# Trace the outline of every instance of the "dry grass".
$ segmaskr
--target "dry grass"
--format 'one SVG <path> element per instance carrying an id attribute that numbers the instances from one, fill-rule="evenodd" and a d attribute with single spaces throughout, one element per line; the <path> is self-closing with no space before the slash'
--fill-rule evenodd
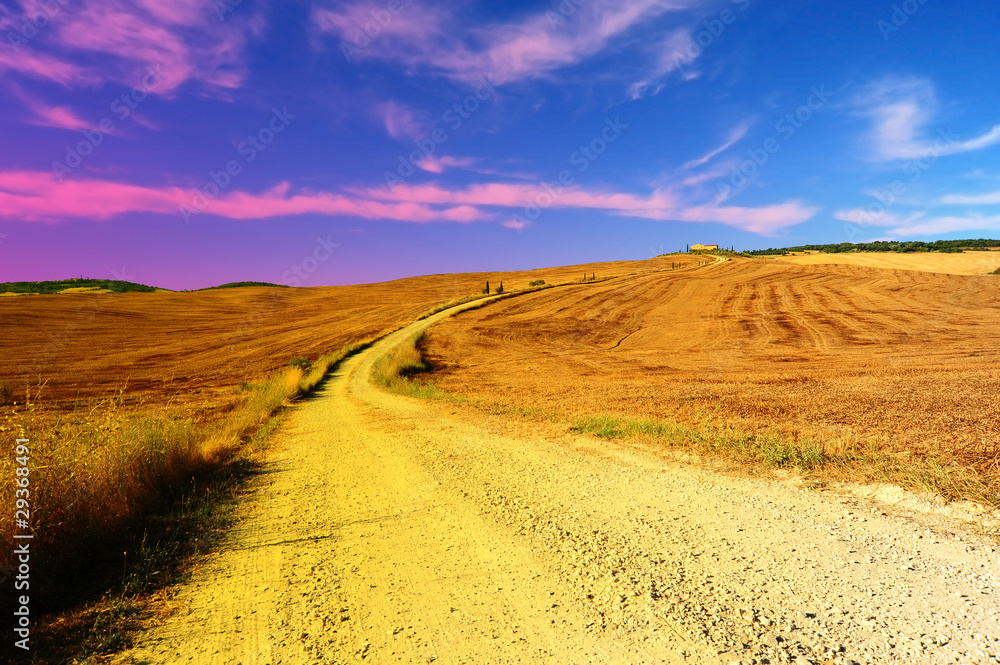
<path id="1" fill-rule="evenodd" d="M 372 378 L 375 383 L 388 390 L 399 394 L 432 399 L 442 398 L 446 395 L 433 385 L 415 380 L 417 375 L 431 371 L 431 366 L 424 360 L 420 348 L 423 338 L 423 333 L 419 333 L 402 342 L 376 361 L 373 367 Z"/>
<path id="2" fill-rule="evenodd" d="M 960 275 L 982 275 L 1000 269 L 1000 251 L 967 251 L 963 253 L 946 254 L 934 253 L 810 253 L 774 258 L 773 260 L 799 265 L 845 265 L 898 270 L 911 270 Z"/>
<path id="3" fill-rule="evenodd" d="M 759 458 L 769 435 L 781 444 L 758 461 L 766 465 L 782 457 L 784 448 L 793 461 L 801 445 L 821 451 L 825 469 L 860 479 L 890 479 L 911 486 L 930 487 L 949 497 L 968 497 L 999 505 L 1000 446 L 1000 301 L 993 276 L 967 276 L 838 265 L 797 265 L 775 260 L 735 259 L 722 265 L 615 280 L 592 286 L 545 291 L 496 304 L 442 323 L 429 331 L 424 345 L 438 388 L 486 404 L 564 414 L 571 424 L 598 414 L 627 423 L 655 422 L 700 431 L 708 414 L 731 430 Z M 953 255 L 929 255 L 948 261 Z"/>
<path id="4" fill-rule="evenodd" d="M 179 558 L 197 549 L 218 497 L 225 496 L 232 477 L 263 447 L 276 422 L 275 417 L 292 399 L 313 389 L 334 365 L 368 343 L 359 343 L 319 357 L 305 372 L 301 367 L 287 367 L 258 383 L 245 385 L 240 403 L 221 418 L 200 424 L 187 417 L 155 415 L 141 404 L 126 404 L 122 390 L 110 398 L 80 402 L 71 412 L 40 400 L 38 392 L 31 392 L 0 415 L 0 437 L 29 439 L 32 525 L 31 560 L 33 617 L 52 643 L 44 645 L 40 662 L 60 662 L 84 648 L 99 653 L 120 647 L 131 622 L 131 597 L 149 590 Z M 60 629 L 40 618 L 39 611 L 62 610 L 103 591 L 113 591 L 104 600 L 73 612 L 76 621 L 60 622 Z M 8 510 L 0 514 L 0 552 L 13 552 L 14 514 Z M 0 484 L 0 501 L 13 506 L 15 486 Z M 0 474 L 12 478 L 13 455 L 0 457 Z M 6 554 L 0 561 L 0 577 L 9 582 L 12 571 Z M 13 586 L 4 582 L 0 596 L 5 607 Z M 74 623 L 72 639 L 65 633 Z"/>

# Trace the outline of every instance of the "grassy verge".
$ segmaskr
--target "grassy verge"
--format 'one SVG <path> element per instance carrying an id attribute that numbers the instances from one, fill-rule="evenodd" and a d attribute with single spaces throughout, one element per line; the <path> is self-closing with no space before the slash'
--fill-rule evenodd
<path id="1" fill-rule="evenodd" d="M 1000 508 L 1000 478 L 997 454 L 959 456 L 949 452 L 894 450 L 890 442 L 862 441 L 850 439 L 820 440 L 807 437 L 795 440 L 774 431 L 753 432 L 743 431 L 728 424 L 707 419 L 695 426 L 656 420 L 603 415 L 577 419 L 570 424 L 571 431 L 611 439 L 632 439 L 650 443 L 674 450 L 717 458 L 751 472 L 770 469 L 795 470 L 805 477 L 817 480 L 892 484 L 909 489 L 937 494 L 946 500 L 971 500 L 985 506 Z"/>
<path id="2" fill-rule="evenodd" d="M 376 384 L 394 393 L 429 399 L 443 399 L 449 395 L 430 383 L 413 380 L 417 375 L 430 372 L 432 368 L 424 359 L 419 348 L 423 338 L 423 333 L 417 333 L 398 345 L 376 361 L 373 368 L 372 379 Z"/>
<path id="3" fill-rule="evenodd" d="M 46 639 L 33 642 L 33 662 L 70 662 L 81 653 L 101 653 L 121 647 L 136 619 L 135 600 L 177 573 L 180 560 L 205 548 L 226 523 L 225 499 L 232 498 L 244 479 L 255 471 L 255 458 L 279 423 L 280 415 L 289 401 L 314 389 L 337 363 L 368 344 L 354 344 L 305 364 L 284 369 L 256 384 L 244 384 L 245 399 L 220 419 L 198 424 L 187 418 L 159 416 L 151 410 L 127 405 L 122 393 L 65 412 L 41 401 L 37 390 L 0 412 L 0 437 L 12 444 L 15 438 L 29 439 L 31 542 L 31 606 L 34 634 Z M 0 511 L 0 604 L 5 612 L 14 610 L 14 511 Z M 14 483 L 0 483 L 0 505 L 15 506 Z M 0 456 L 0 477 L 14 478 L 14 453 Z M 3 636 L 0 648 L 9 653 L 10 635 Z"/>
<path id="4" fill-rule="evenodd" d="M 449 393 L 426 381 L 418 381 L 414 378 L 431 370 L 419 351 L 422 334 L 410 339 L 376 365 L 374 377 L 377 383 L 395 392 L 416 397 L 462 401 L 496 415 L 508 415 L 531 421 L 546 421 L 564 425 L 572 432 L 613 440 L 632 440 L 722 463 L 725 467 L 751 474 L 772 470 L 794 471 L 811 480 L 892 484 L 909 489 L 937 494 L 946 500 L 970 500 L 985 506 L 1000 508 L 1000 450 L 938 451 L 931 449 L 922 451 L 896 450 L 890 441 L 843 439 L 822 440 L 808 437 L 793 438 L 774 430 L 746 431 L 708 416 L 696 425 L 653 419 L 639 419 L 607 414 L 572 418 L 540 408 L 515 405 L 485 404 Z"/>

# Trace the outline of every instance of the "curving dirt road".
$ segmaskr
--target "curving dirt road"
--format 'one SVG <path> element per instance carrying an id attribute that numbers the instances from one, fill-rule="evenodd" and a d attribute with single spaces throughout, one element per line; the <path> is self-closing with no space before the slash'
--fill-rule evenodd
<path id="1" fill-rule="evenodd" d="M 373 360 L 392 344 L 448 315 L 444 313 L 408 327 L 347 362 L 315 398 L 300 405 L 288 419 L 278 451 L 221 547 L 203 561 L 173 598 L 170 615 L 119 660 L 124 663 L 620 663 L 994 663 L 1000 656 L 1000 605 L 994 592 L 1000 573 L 995 545 L 934 516 L 908 515 L 865 500 L 799 488 L 788 482 L 731 478 L 666 462 L 652 453 L 468 412 L 446 403 L 426 403 L 380 392 L 366 382 Z"/>

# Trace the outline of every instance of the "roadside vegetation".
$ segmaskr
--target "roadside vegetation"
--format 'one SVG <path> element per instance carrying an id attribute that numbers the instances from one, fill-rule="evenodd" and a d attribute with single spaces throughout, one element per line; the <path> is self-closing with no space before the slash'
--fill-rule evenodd
<path id="1" fill-rule="evenodd" d="M 409 396 L 430 399 L 441 399 L 449 396 L 431 383 L 414 380 L 416 376 L 430 372 L 433 367 L 423 358 L 420 348 L 423 338 L 423 333 L 419 333 L 402 342 L 376 361 L 373 367 L 372 379 L 376 384 L 392 392 Z"/>
<path id="2" fill-rule="evenodd" d="M 886 438 L 863 440 L 846 436 L 824 439 L 792 434 L 773 428 L 746 430 L 726 422 L 713 413 L 701 412 L 694 424 L 647 418 L 631 418 L 614 414 L 571 416 L 563 412 L 463 397 L 443 390 L 433 382 L 431 367 L 421 354 L 423 339 L 422 333 L 406 341 L 376 364 L 374 377 L 378 384 L 396 393 L 423 398 L 459 401 L 495 415 L 512 416 L 531 421 L 546 421 L 565 427 L 567 431 L 611 440 L 632 441 L 660 448 L 683 460 L 708 461 L 727 470 L 753 475 L 772 471 L 796 473 L 815 483 L 840 482 L 893 484 L 908 489 L 936 494 L 949 501 L 969 500 L 985 506 L 1000 508 L 1000 449 L 988 446 L 979 449 L 905 448 Z"/>
<path id="3" fill-rule="evenodd" d="M 287 367 L 258 382 L 242 385 L 242 401 L 223 416 L 201 424 L 186 417 L 167 417 L 126 401 L 124 388 L 108 398 L 77 403 L 70 408 L 44 401 L 44 385 L 30 391 L 0 413 L 0 432 L 5 439 L 28 438 L 30 458 L 31 569 L 32 615 L 42 639 L 33 642 L 36 662 L 71 662 L 69 655 L 90 655 L 120 649 L 135 618 L 134 600 L 175 576 L 184 557 L 204 549 L 225 523 L 225 503 L 258 465 L 258 458 L 284 409 L 294 399 L 313 390 L 337 363 L 368 344 L 353 344 L 311 360 L 296 357 Z M 0 552 L 14 552 L 14 512 L 0 512 Z M 0 475 L 13 478 L 13 455 L 0 456 Z M 14 506 L 14 484 L 0 484 L 0 500 Z M 12 571 L 9 554 L 0 554 L 0 577 L 9 581 Z M 46 623 L 44 617 L 76 608 L 56 624 Z M 6 608 L 13 585 L 4 582 L 1 593 Z"/>
<path id="4" fill-rule="evenodd" d="M 868 483 L 889 483 L 910 489 L 937 494 L 947 500 L 969 500 L 1000 509 L 1000 476 L 998 472 L 996 451 L 991 455 L 957 451 L 917 452 L 894 449 L 890 442 L 862 441 L 852 439 L 822 440 L 806 437 L 796 440 L 776 430 L 748 432 L 706 415 L 696 426 L 649 419 L 633 419 L 609 415 L 575 419 L 570 426 L 571 431 L 607 439 L 633 439 L 662 445 L 676 451 L 719 458 L 751 473 L 761 469 L 795 470 L 812 479 Z"/>

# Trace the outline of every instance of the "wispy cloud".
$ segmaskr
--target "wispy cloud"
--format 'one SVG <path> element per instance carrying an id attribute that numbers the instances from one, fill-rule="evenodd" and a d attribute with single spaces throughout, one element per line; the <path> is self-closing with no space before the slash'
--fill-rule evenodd
<path id="1" fill-rule="evenodd" d="M 59 3 L 60 10 L 49 26 L 18 53 L 3 52 L 0 56 L 0 72 L 10 71 L 75 87 L 110 81 L 136 86 L 146 74 L 149 67 L 160 68 L 166 77 L 155 93 L 169 95 L 187 81 L 195 80 L 215 89 L 232 89 L 240 86 L 248 74 L 244 52 L 248 37 L 259 34 L 263 27 L 261 16 L 247 9 L 243 15 L 220 23 L 209 5 L 200 0 L 178 0 L 166 3 L 143 0 L 124 4 L 115 0 L 91 0 L 85 3 Z M 38 15 L 37 0 L 19 0 L 19 9 L 25 15 Z"/>
<path id="2" fill-rule="evenodd" d="M 437 157 L 432 155 L 427 157 L 418 163 L 419 168 L 425 171 L 436 174 L 441 174 L 450 169 L 469 169 L 478 161 L 474 158 L 464 157 L 443 156 Z"/>
<path id="3" fill-rule="evenodd" d="M 653 19 L 670 12 L 680 12 L 698 4 L 698 0 L 588 0 L 577 8 L 565 22 L 553 25 L 551 8 L 536 12 L 520 20 L 472 28 L 462 27 L 454 7 L 410 4 L 358 53 L 358 57 L 380 58 L 404 63 L 412 68 L 466 82 L 474 82 L 488 75 L 498 84 L 546 77 L 555 71 L 577 64 L 595 56 Z M 334 9 L 322 8 L 314 10 L 314 22 L 321 31 L 334 34 L 346 43 L 353 43 L 359 26 L 371 21 L 373 11 L 379 11 L 384 4 L 365 1 Z"/>
<path id="4" fill-rule="evenodd" d="M 664 221 L 678 221 L 698 223 L 720 223 L 754 233 L 768 235 L 782 229 L 811 219 L 819 209 L 796 200 L 760 207 L 728 206 L 691 203 L 670 189 L 660 188 L 645 196 L 630 193 L 590 191 L 579 188 L 569 188 L 552 197 L 548 186 L 536 184 L 491 183 L 470 186 L 464 189 L 454 190 L 433 184 L 419 185 L 398 185 L 391 190 L 371 189 L 360 191 L 366 197 L 440 205 L 444 204 L 521 209 L 537 201 L 552 200 L 546 207 L 559 208 L 602 210 L 618 216 Z"/>
<path id="5" fill-rule="evenodd" d="M 633 100 L 657 94 L 663 89 L 667 77 L 679 69 L 693 64 L 702 50 L 695 47 L 690 31 L 686 29 L 679 29 L 672 32 L 656 46 L 652 60 L 647 72 L 638 80 L 632 83 L 628 89 L 628 95 Z M 700 76 L 699 72 L 691 69 L 682 76 L 683 80 L 691 80 Z"/>
<path id="6" fill-rule="evenodd" d="M 947 204 L 972 205 L 995 205 L 1000 204 L 1000 191 L 995 191 L 979 194 L 974 194 L 970 195 L 964 194 L 953 194 L 947 195 L 941 198 L 941 202 Z"/>
<path id="7" fill-rule="evenodd" d="M 30 113 L 27 122 L 33 125 L 71 130 L 91 128 L 92 124 L 80 118 L 68 106 L 56 105 L 51 105 L 32 95 L 16 84 L 11 86 L 11 93 L 21 100 Z"/>
<path id="8" fill-rule="evenodd" d="M 1000 228 L 1000 215 L 963 214 L 953 215 L 929 215 L 925 210 L 904 214 L 885 211 L 875 215 L 864 208 L 839 210 L 834 213 L 834 218 L 845 222 L 881 228 L 890 236 L 899 237 L 932 237 L 954 232 L 971 231 L 994 231 Z"/>
<path id="9" fill-rule="evenodd" d="M 935 89 L 928 80 L 919 78 L 887 78 L 866 86 L 854 96 L 853 102 L 856 112 L 870 120 L 871 126 L 865 138 L 870 158 L 875 161 L 889 161 L 922 158 L 929 155 L 944 156 L 980 150 L 1000 143 L 1000 124 L 994 126 L 986 132 L 971 139 L 960 141 L 949 135 L 929 136 L 929 125 L 939 117 L 939 106 Z"/>
<path id="10" fill-rule="evenodd" d="M 317 214 L 414 222 L 446 222 L 501 221 L 551 192 L 545 185 L 518 183 L 487 183 L 454 189 L 435 184 L 410 185 L 329 192 L 295 189 L 287 182 L 261 193 L 236 191 L 219 196 L 204 210 L 204 214 L 234 219 L 269 219 L 305 214 Z M 106 220 L 126 213 L 178 214 L 180 205 L 190 206 L 196 191 L 174 186 L 157 188 L 100 180 L 58 182 L 52 174 L 36 172 L 0 172 L 0 219 L 33 222 L 54 222 L 70 219 Z M 760 207 L 691 205 L 669 190 L 658 189 L 645 196 L 629 193 L 585 190 L 581 188 L 567 188 L 552 201 L 551 208 L 602 210 L 618 216 L 656 220 L 702 223 L 720 223 L 764 235 L 807 220 L 814 216 L 818 209 L 795 201 Z"/>
<path id="11" fill-rule="evenodd" d="M 393 101 L 389 101 L 376 105 L 376 112 L 383 123 L 389 136 L 395 138 L 408 138 L 413 139 L 418 138 L 424 134 L 423 125 L 415 111 Z"/>
<path id="12" fill-rule="evenodd" d="M 722 144 L 703 155 L 687 162 L 681 166 L 681 170 L 685 171 L 702 166 L 726 151 L 745 137 L 749 129 L 753 123 L 749 120 L 744 120 L 735 126 L 730 132 L 726 139 Z"/>

